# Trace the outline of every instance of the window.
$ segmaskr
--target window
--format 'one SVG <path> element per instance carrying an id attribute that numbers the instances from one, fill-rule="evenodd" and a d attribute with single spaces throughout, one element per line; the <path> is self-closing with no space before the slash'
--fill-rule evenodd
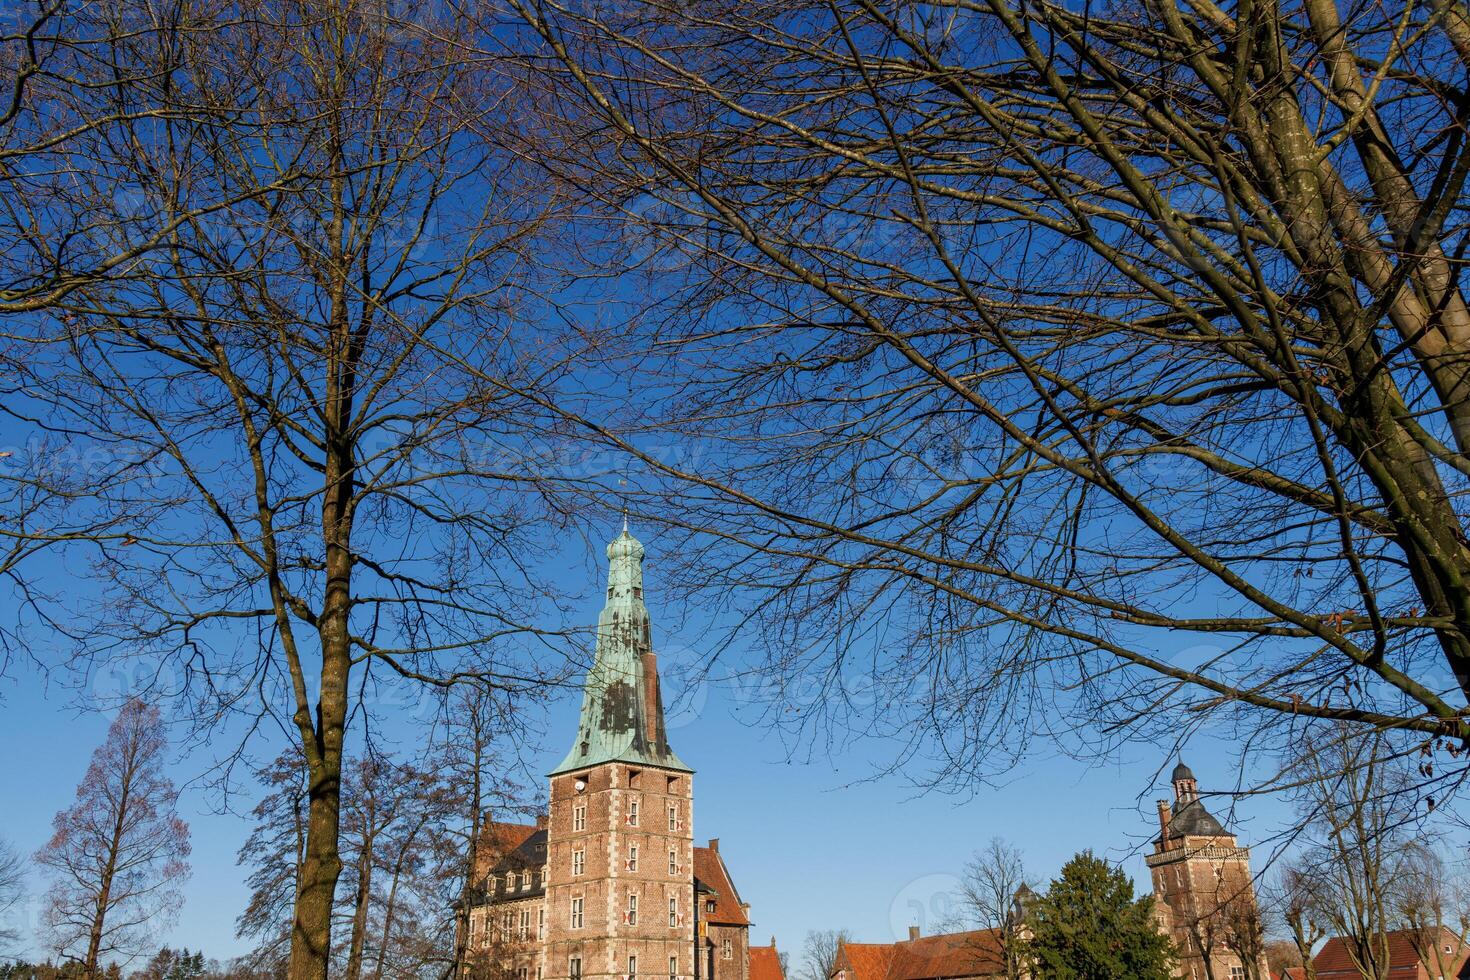
<path id="1" fill-rule="evenodd" d="M 523 872 L 521 876 L 520 883 L 521 890 L 528 890 L 531 886 L 531 874 L 528 872 Z"/>
<path id="2" fill-rule="evenodd" d="M 626 922 L 631 925 L 635 925 L 637 922 L 638 897 L 636 892 L 628 895 L 628 906 L 626 916 Z"/>
<path id="3" fill-rule="evenodd" d="M 670 956 L 668 964 L 668 976 L 669 980 L 677 980 L 677 956 Z"/>
<path id="4" fill-rule="evenodd" d="M 714 900 L 707 900 L 705 909 L 706 913 L 712 914 L 715 912 L 716 904 Z"/>
<path id="5" fill-rule="evenodd" d="M 528 980 L 528 968 L 524 966 L 518 968 L 517 975 L 518 980 Z"/>
<path id="6" fill-rule="evenodd" d="M 629 955 L 628 960 L 628 969 L 627 973 L 629 980 L 636 980 L 637 974 L 637 959 L 636 955 Z"/>
<path id="7" fill-rule="evenodd" d="M 721 958 L 727 960 L 733 959 L 733 947 L 731 939 L 726 938 L 722 940 L 721 949 Z"/>
<path id="8" fill-rule="evenodd" d="M 545 938 L 545 907 L 538 909 L 538 915 L 537 936 L 538 940 Z M 539 975 L 539 967 L 538 972 Z"/>
<path id="9" fill-rule="evenodd" d="M 582 831 L 586 829 L 586 804 L 573 807 L 573 824 L 572 828 L 574 832 L 578 831 Z"/>
<path id="10" fill-rule="evenodd" d="M 584 899 L 580 897 L 571 898 L 570 928 L 579 929 L 583 927 L 583 909 Z"/>
<path id="11" fill-rule="evenodd" d="M 1236 965 L 1230 967 L 1230 980 L 1245 980 L 1245 970 L 1243 966 Z"/>
<path id="12" fill-rule="evenodd" d="M 678 873 L 677 850 L 671 847 L 668 854 L 668 874 L 673 875 Z"/>
<path id="13" fill-rule="evenodd" d="M 502 918 L 502 926 L 501 937 L 505 940 L 509 940 L 512 934 L 513 924 L 513 917 L 511 912 L 507 911 Z"/>
<path id="14" fill-rule="evenodd" d="M 585 850 L 581 849 L 577 849 L 572 852 L 572 858 L 571 871 L 574 876 L 578 876 L 583 874 L 585 869 Z"/>
<path id="15" fill-rule="evenodd" d="M 678 809 L 676 804 L 670 804 L 668 807 L 668 831 L 678 831 Z"/>
<path id="16" fill-rule="evenodd" d="M 668 776 L 666 779 L 666 791 L 670 794 L 676 794 L 679 790 L 678 776 Z"/>
<path id="17" fill-rule="evenodd" d="M 639 826 L 639 801 L 635 799 L 629 801 L 628 807 L 627 820 L 629 826 Z"/>
<path id="18" fill-rule="evenodd" d="M 569 959 L 569 974 L 570 980 L 581 980 L 582 974 L 582 965 L 580 956 L 571 956 Z"/>
<path id="19" fill-rule="evenodd" d="M 671 927 L 676 927 L 678 923 L 677 920 L 677 898 L 670 898 L 668 905 L 668 925 Z"/>
<path id="20" fill-rule="evenodd" d="M 628 853 L 627 870 L 633 872 L 638 870 L 638 845 L 630 845 Z"/>
<path id="21" fill-rule="evenodd" d="M 542 966 L 538 964 L 536 971 L 536 980 L 543 980 L 543 970 Z"/>
<path id="22" fill-rule="evenodd" d="M 527 940 L 529 932 L 530 909 L 524 909 L 520 911 L 517 935 L 519 940 Z"/>
<path id="23" fill-rule="evenodd" d="M 641 771 L 636 769 L 630 769 L 628 773 L 628 784 L 630 788 L 639 788 L 641 781 Z"/>

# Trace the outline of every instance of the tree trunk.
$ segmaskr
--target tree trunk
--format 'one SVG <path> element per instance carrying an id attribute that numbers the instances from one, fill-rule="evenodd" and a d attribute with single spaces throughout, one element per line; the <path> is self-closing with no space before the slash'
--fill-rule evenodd
<path id="1" fill-rule="evenodd" d="M 358 878 L 345 978 L 349 980 L 361 980 L 363 953 L 368 926 L 368 918 L 371 890 L 373 834 L 365 833 L 357 865 Z"/>

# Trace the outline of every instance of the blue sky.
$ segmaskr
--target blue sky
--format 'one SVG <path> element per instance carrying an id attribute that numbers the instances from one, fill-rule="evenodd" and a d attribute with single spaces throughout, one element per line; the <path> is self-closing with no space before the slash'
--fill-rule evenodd
<path id="1" fill-rule="evenodd" d="M 752 905 L 755 941 L 776 941 L 795 956 L 808 929 L 847 928 L 856 938 L 879 942 L 901 936 L 912 923 L 929 931 L 945 914 L 963 862 L 994 835 L 1021 847 L 1032 875 L 1045 880 L 1073 853 L 1087 847 L 1120 861 L 1143 882 L 1141 853 L 1155 820 L 1152 801 L 1165 793 L 1155 769 L 1168 769 L 1167 747 L 1134 746 L 1106 764 L 1089 766 L 1040 747 L 1009 782 L 965 796 L 921 791 L 900 774 L 870 779 L 893 747 L 866 741 L 830 751 L 802 743 L 794 750 L 766 727 L 748 680 L 711 679 L 692 692 L 676 689 L 679 660 L 695 656 L 710 624 L 693 615 L 682 616 L 678 633 L 666 627 L 676 617 L 660 614 L 657 563 L 650 561 L 649 594 L 657 647 L 666 670 L 672 744 L 696 770 L 694 831 L 698 841 L 717 836 L 744 899 Z M 53 813 L 69 803 L 108 719 L 75 709 L 75 692 L 22 667 L 3 681 L 0 742 L 13 750 L 0 756 L 0 797 L 7 801 L 1 835 L 26 855 L 45 843 Z M 219 796 L 196 780 L 210 757 L 209 747 L 197 747 L 176 762 L 175 779 L 186 787 L 181 810 L 193 829 L 193 869 L 181 918 L 160 940 L 223 958 L 244 951 L 234 936 L 234 918 L 247 899 L 235 853 L 250 829 L 244 818 L 219 812 Z M 543 773 L 561 757 L 574 733 L 579 694 L 569 689 L 557 697 L 522 756 L 531 773 Z M 1236 764 L 1230 743 L 1196 740 L 1187 756 L 1207 789 L 1232 783 Z M 1236 819 L 1246 843 L 1280 828 L 1287 815 L 1278 803 L 1254 799 L 1240 804 Z M 23 927 L 34 926 L 43 880 L 34 876 Z M 583 589 L 582 616 L 595 622 L 600 585 Z M 249 793 L 231 801 L 237 814 L 250 808 Z"/>

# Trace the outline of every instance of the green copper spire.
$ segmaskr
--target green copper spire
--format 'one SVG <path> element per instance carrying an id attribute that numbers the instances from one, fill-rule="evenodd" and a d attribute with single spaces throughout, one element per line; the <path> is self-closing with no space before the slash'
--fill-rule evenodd
<path id="1" fill-rule="evenodd" d="M 607 762 L 619 761 L 692 772 L 668 747 L 655 658 L 651 650 L 650 618 L 643 600 L 642 563 L 645 549 L 628 531 L 625 519 L 623 531 L 606 548 L 609 565 L 607 599 L 599 620 L 594 660 L 586 678 L 577 741 L 552 775 Z"/>

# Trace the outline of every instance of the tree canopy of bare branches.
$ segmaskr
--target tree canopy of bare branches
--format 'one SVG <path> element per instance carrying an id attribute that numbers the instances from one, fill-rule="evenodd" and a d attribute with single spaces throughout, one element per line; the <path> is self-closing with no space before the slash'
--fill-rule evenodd
<path id="1" fill-rule="evenodd" d="M 474 26 L 425 1 L 387 10 L 374 1 L 330 5 L 267 1 L 226 8 L 180 4 L 184 28 L 156 41 L 169 55 L 166 74 L 208 112 L 143 112 L 122 150 L 70 175 L 102 220 L 121 221 L 125 205 L 162 237 L 129 274 L 85 282 L 55 297 L 11 338 L 25 353 L 6 405 L 36 433 L 61 433 L 91 464 L 74 509 L 107 520 L 107 532 L 84 536 L 100 597 L 77 622 L 51 621 L 70 637 L 81 672 L 138 660 L 156 692 L 207 726 L 234 719 L 245 734 L 285 732 L 307 766 L 306 808 L 287 974 L 297 980 L 325 978 L 339 874 L 345 731 L 354 712 L 372 730 L 372 699 L 385 685 L 479 683 L 509 695 L 556 682 L 570 668 L 561 634 L 538 627 L 557 591 L 538 571 L 551 547 L 543 526 L 558 520 L 542 409 L 523 396 L 566 369 L 570 349 L 526 315 L 540 285 L 528 261 L 558 201 L 543 183 L 527 183 L 496 138 L 518 109 L 513 88 L 466 40 Z M 151 24 L 153 5 L 121 3 L 109 16 Z"/>
<path id="2" fill-rule="evenodd" d="M 644 455 L 649 493 L 672 492 L 667 520 L 706 537 L 688 566 L 709 586 L 757 589 L 776 669 L 831 679 L 850 669 L 878 677 L 886 733 L 920 732 L 938 775 L 967 779 L 1012 762 L 1032 733 L 1187 737 L 1189 721 L 1233 713 L 1254 723 L 1338 720 L 1463 744 L 1470 736 L 1470 545 L 1463 518 L 1470 433 L 1470 319 L 1463 288 L 1466 81 L 1470 40 L 1462 2 L 1346 4 L 1315 0 L 1219 5 L 1210 0 L 740 3 L 580 5 L 509 0 L 541 44 L 547 99 L 584 142 L 546 163 L 581 178 L 612 218 L 636 230 L 650 302 L 628 334 L 630 368 L 644 373 L 653 425 L 679 432 L 702 447 L 697 466 Z M 608 440 L 636 451 L 642 430 L 586 422 Z M 803 717 L 847 708 L 838 688 Z"/>

